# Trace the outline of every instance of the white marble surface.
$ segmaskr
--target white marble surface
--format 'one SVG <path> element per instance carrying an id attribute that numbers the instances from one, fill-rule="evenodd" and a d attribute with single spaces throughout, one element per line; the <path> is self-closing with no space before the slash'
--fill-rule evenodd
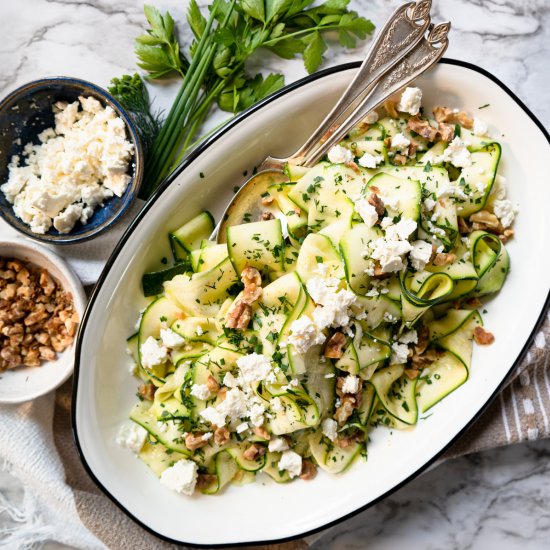
<path id="1" fill-rule="evenodd" d="M 405 545 L 409 549 L 483 549 L 498 546 L 502 550 L 519 548 L 542 549 L 550 546 L 550 514 L 547 504 L 550 493 L 550 442 L 538 442 L 493 451 L 451 461 L 428 473 L 373 508 L 333 529 L 314 545 L 315 550 L 363 548 L 392 549 Z M 61 74 L 86 78 L 106 87 L 111 77 L 135 70 L 132 39 L 143 30 L 142 0 L 1 0 L 0 7 L 0 95 L 27 81 L 43 76 Z M 550 52 L 550 1 L 544 0 L 434 0 L 435 20 L 451 19 L 453 26 L 448 56 L 478 64 L 500 78 L 527 104 L 546 126 L 550 126 L 550 104 L 547 99 L 550 80 L 547 59 Z M 283 61 L 264 53 L 254 60 L 251 69 L 283 70 L 289 82 L 306 75 L 300 61 Z M 379 25 L 399 2 L 394 0 L 352 0 L 353 7 Z M 0 474 L 0 492 L 9 500 L 15 502 L 21 498 L 21 487 L 6 474 Z M 177 20 L 183 22 L 186 2 L 181 0 L 150 1 L 159 7 L 169 9 Z M 332 52 L 326 66 L 361 58 L 361 49 Z M 156 88 L 158 106 L 165 106 L 174 91 L 174 84 Z M 11 522 L 0 509 L 0 549 L 2 530 Z M 62 547 L 48 543 L 49 549 Z"/>

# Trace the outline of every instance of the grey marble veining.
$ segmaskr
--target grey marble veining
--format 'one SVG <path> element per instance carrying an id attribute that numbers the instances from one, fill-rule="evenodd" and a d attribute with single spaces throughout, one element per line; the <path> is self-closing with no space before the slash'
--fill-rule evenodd
<path id="1" fill-rule="evenodd" d="M 502 550 L 527 548 L 536 550 L 550 548 L 550 509 L 547 504 L 550 493 L 550 441 L 495 450 L 451 461 L 424 475 L 376 506 L 331 530 L 315 543 L 313 550 L 364 549 L 390 550 L 405 547 L 409 550 L 457 550 L 495 548 Z M 0 0 L 0 96 L 26 81 L 44 76 L 61 74 L 85 78 L 105 87 L 111 78 L 136 69 L 132 41 L 143 29 L 142 0 Z M 550 0 L 434 0 L 434 20 L 452 20 L 452 31 L 447 56 L 477 64 L 497 76 L 519 96 L 546 126 L 550 126 L 550 117 L 548 57 L 550 53 Z M 262 51 L 250 64 L 249 71 L 283 71 L 289 83 L 306 74 L 301 61 L 284 61 Z M 401 0 L 351 0 L 352 7 L 380 25 Z M 353 51 L 331 49 L 325 66 L 361 59 L 362 46 Z M 0 492 L 16 504 L 21 497 L 21 487 L 6 474 L 0 474 Z M 162 9 L 169 9 L 177 21 L 183 22 L 186 4 L 183 0 L 149 0 Z M 154 87 L 157 107 L 167 107 L 178 85 L 173 83 Z M 0 513 L 0 528 L 10 523 Z M 50 549 L 62 547 L 50 543 Z M 190 38 L 183 32 L 183 42 Z"/>
<path id="2" fill-rule="evenodd" d="M 381 503 L 334 528 L 312 546 L 312 550 L 332 550 L 374 548 L 378 550 L 392 550 L 402 547 L 412 550 L 481 550 L 495 548 L 502 550 L 528 549 L 541 550 L 549 547 L 550 535 L 550 510 L 547 505 L 550 488 L 550 441 L 539 442 L 503 448 L 452 460 L 418 478 Z"/>

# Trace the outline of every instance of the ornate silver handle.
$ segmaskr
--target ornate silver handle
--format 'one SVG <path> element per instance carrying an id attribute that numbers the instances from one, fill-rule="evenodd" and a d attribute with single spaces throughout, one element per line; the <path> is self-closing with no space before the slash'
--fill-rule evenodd
<path id="1" fill-rule="evenodd" d="M 381 77 L 378 81 L 367 93 L 358 106 L 349 114 L 347 119 L 331 132 L 325 140 L 320 141 L 303 156 L 299 164 L 306 166 L 313 166 L 336 144 L 343 139 L 348 132 L 360 122 L 372 111 L 382 104 L 393 95 L 430 68 L 441 58 L 448 45 L 448 35 L 451 26 L 449 21 L 435 26 L 430 26 L 430 32 L 427 38 L 422 38 L 419 44 Z"/>
<path id="2" fill-rule="evenodd" d="M 431 0 L 421 0 L 417 2 L 410 2 L 399 7 L 390 17 L 381 30 L 354 78 L 337 103 L 301 148 L 289 158 L 297 164 L 301 164 L 300 160 L 311 156 L 311 152 L 316 149 L 330 135 L 331 131 L 339 126 L 360 104 L 362 97 L 381 77 L 412 50 L 422 39 L 430 24 L 430 18 Z"/>

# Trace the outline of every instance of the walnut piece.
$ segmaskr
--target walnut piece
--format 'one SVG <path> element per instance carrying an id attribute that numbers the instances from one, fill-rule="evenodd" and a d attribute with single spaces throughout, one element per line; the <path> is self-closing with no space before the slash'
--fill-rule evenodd
<path id="1" fill-rule="evenodd" d="M 202 432 L 198 432 L 194 433 L 189 433 L 185 438 L 185 445 L 189 450 L 193 451 L 202 447 L 208 444 L 208 439 L 203 439 L 204 433 Z"/>
<path id="2" fill-rule="evenodd" d="M 335 410 L 334 416 L 335 420 L 341 425 L 344 425 L 353 412 L 354 409 L 358 407 L 358 401 L 354 396 L 345 394 L 341 399 L 339 407 Z"/>
<path id="3" fill-rule="evenodd" d="M 459 123 L 464 127 L 468 129 L 472 129 L 474 124 L 473 119 L 463 111 L 455 111 L 447 107 L 440 106 L 433 108 L 434 117 L 438 123 Z"/>
<path id="4" fill-rule="evenodd" d="M 489 345 L 493 343 L 495 339 L 494 335 L 490 332 L 485 330 L 482 326 L 478 326 L 474 328 L 474 338 L 475 342 L 479 345 Z"/>
<path id="5" fill-rule="evenodd" d="M 504 244 L 508 242 L 514 235 L 514 230 L 509 228 L 503 231 L 503 233 L 499 235 L 499 238 Z"/>
<path id="6" fill-rule="evenodd" d="M 216 380 L 212 375 L 209 375 L 207 379 L 206 384 L 208 389 L 211 393 L 215 394 L 219 391 L 220 387 L 219 383 Z"/>
<path id="7" fill-rule="evenodd" d="M 324 351 L 324 355 L 326 358 L 337 359 L 343 357 L 343 348 L 346 343 L 346 338 L 344 334 L 340 332 L 336 332 L 327 340 Z"/>
<path id="8" fill-rule="evenodd" d="M 244 285 L 244 290 L 235 300 L 227 312 L 225 320 L 225 324 L 229 328 L 244 330 L 247 328 L 252 316 L 252 304 L 258 300 L 262 293 L 262 281 L 260 272 L 255 268 L 246 265 L 241 274 L 241 280 Z"/>
<path id="9" fill-rule="evenodd" d="M 300 479 L 308 481 L 315 477 L 317 473 L 317 469 L 315 465 L 309 460 L 302 460 L 302 468 L 300 476 Z"/>
<path id="10" fill-rule="evenodd" d="M 262 426 L 258 427 L 255 427 L 253 430 L 254 434 L 259 437 L 268 441 L 271 439 L 270 435 L 266 428 Z"/>
<path id="11" fill-rule="evenodd" d="M 144 399 L 149 401 L 153 401 L 155 392 L 156 392 L 156 387 L 151 383 L 147 383 L 149 384 L 143 384 L 139 386 L 138 387 L 138 395 Z"/>
<path id="12" fill-rule="evenodd" d="M 216 444 L 222 446 L 226 444 L 230 439 L 230 433 L 228 428 L 224 426 L 217 428 L 214 432 L 214 440 Z"/>
<path id="13" fill-rule="evenodd" d="M 437 129 L 430 125 L 428 120 L 422 119 L 418 117 L 410 117 L 407 123 L 408 128 L 429 141 L 434 141 L 437 139 L 438 131 Z"/>
<path id="14" fill-rule="evenodd" d="M 42 362 L 54 360 L 59 352 L 63 351 L 72 344 L 79 320 L 78 315 L 74 310 L 73 299 L 45 269 L 37 268 L 18 259 L 0 258 L 0 347 L 3 353 L 0 354 L 0 372 L 20 366 L 40 366 Z"/>
<path id="15" fill-rule="evenodd" d="M 227 312 L 225 320 L 226 327 L 234 329 L 243 330 L 247 328 L 252 316 L 252 307 L 240 298 L 237 298 Z"/>
<path id="16" fill-rule="evenodd" d="M 247 460 L 253 461 L 253 460 L 264 455 L 266 451 L 265 447 L 261 445 L 255 444 L 251 444 L 243 453 L 243 457 Z"/>
<path id="17" fill-rule="evenodd" d="M 263 197 L 262 196 L 261 203 L 263 206 L 268 206 L 272 204 L 274 200 L 274 197 L 270 195 L 265 195 L 267 196 Z"/>
<path id="18" fill-rule="evenodd" d="M 504 229 L 496 215 L 493 214 L 486 210 L 481 210 L 471 215 L 469 219 L 472 224 L 473 230 L 486 230 L 494 232 L 502 233 Z"/>
<path id="19" fill-rule="evenodd" d="M 418 117 L 411 117 L 407 123 L 407 127 L 421 136 L 431 142 L 435 141 L 438 139 L 449 142 L 453 139 L 455 130 L 454 126 L 447 124 L 442 121 L 438 121 L 438 127 L 436 128 L 431 125 L 428 120 Z"/>
<path id="20" fill-rule="evenodd" d="M 385 209 L 384 203 L 380 198 L 377 193 L 377 189 L 371 186 L 370 193 L 368 199 L 368 203 L 372 205 L 375 209 L 379 217 L 384 215 Z"/>
<path id="21" fill-rule="evenodd" d="M 457 258 L 457 256 L 453 253 L 437 253 L 434 258 L 432 263 L 436 266 L 440 266 L 449 265 L 455 262 Z"/>
<path id="22" fill-rule="evenodd" d="M 467 234 L 471 232 L 471 229 L 467 223 L 462 217 L 458 216 L 457 221 L 458 221 L 458 225 L 459 233 L 462 234 Z"/>
<path id="23" fill-rule="evenodd" d="M 200 491 L 208 489 L 212 485 L 217 481 L 217 475 L 211 474 L 199 473 L 197 478 L 196 489 Z"/>

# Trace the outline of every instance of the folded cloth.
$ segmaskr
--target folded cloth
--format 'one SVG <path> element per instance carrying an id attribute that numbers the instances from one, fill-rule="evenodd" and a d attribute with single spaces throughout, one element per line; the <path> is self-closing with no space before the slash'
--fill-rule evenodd
<path id="1" fill-rule="evenodd" d="M 0 528 L 0 548 L 19 548 L 46 540 L 54 540 L 79 548 L 91 549 L 107 547 L 112 550 L 131 548 L 135 550 L 173 548 L 170 544 L 162 542 L 133 522 L 99 490 L 84 470 L 75 448 L 70 428 L 71 384 L 70 380 L 54 393 L 20 406 L 0 406 L 0 467 L 7 469 L 23 482 L 26 495 L 20 508 L 14 507 L 0 492 L 0 521 L 4 512 L 14 520 L 15 526 L 9 530 Z M 513 375 L 509 383 L 470 430 L 443 455 L 444 459 L 496 447 L 550 436 L 550 375 L 548 361 L 550 349 L 550 322 L 547 316 L 524 360 Z M 134 211 L 104 238 L 77 247 L 55 247 L 55 251 L 67 259 L 84 283 L 96 281 L 102 267 L 125 227 L 140 206 L 136 205 Z M 269 547 L 273 549 L 305 549 L 323 533 L 296 541 Z M 0 235 L 5 235 L 5 224 L 0 223 Z"/>

